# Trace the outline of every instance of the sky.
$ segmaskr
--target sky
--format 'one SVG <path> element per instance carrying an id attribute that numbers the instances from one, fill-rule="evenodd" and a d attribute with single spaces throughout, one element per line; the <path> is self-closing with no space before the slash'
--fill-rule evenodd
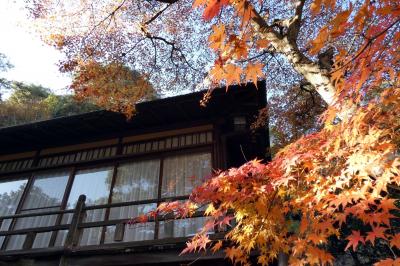
<path id="1" fill-rule="evenodd" d="M 29 27 L 30 23 L 27 16 L 27 12 L 24 8 L 24 0 L 0 0 L 0 53 L 5 54 L 10 62 L 14 67 L 6 72 L 0 74 L 0 76 L 12 80 L 41 85 L 50 89 L 57 94 L 63 94 L 67 93 L 66 86 L 70 83 L 70 78 L 64 74 L 60 73 L 56 64 L 64 56 L 54 48 L 43 43 L 38 35 L 33 32 Z"/>

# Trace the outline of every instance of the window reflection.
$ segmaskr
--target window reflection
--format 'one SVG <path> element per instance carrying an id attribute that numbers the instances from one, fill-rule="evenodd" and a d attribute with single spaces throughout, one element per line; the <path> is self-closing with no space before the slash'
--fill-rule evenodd
<path id="1" fill-rule="evenodd" d="M 69 175 L 69 171 L 59 171 L 55 172 L 49 172 L 36 175 L 24 201 L 22 209 L 20 213 L 37 213 L 47 211 L 55 211 L 60 209 L 66 186 L 68 181 Z M 48 215 L 44 216 L 40 216 L 26 217 L 17 219 L 14 229 L 21 229 L 43 227 L 51 226 L 55 225 L 57 215 Z M 42 233 L 38 233 L 35 238 L 33 248 L 43 248 L 47 247 L 51 237 L 51 232 L 46 232 Z M 20 246 L 24 243 L 19 241 L 23 241 L 23 238 L 14 237 L 13 240 L 8 243 L 7 248 L 15 248 L 15 246 Z"/>
<path id="2" fill-rule="evenodd" d="M 100 243 L 101 233 L 102 227 L 93 227 L 91 228 L 84 228 L 82 231 L 82 232 L 79 243 L 81 246 L 94 245 L 99 245 Z"/>
<path id="3" fill-rule="evenodd" d="M 69 172 L 64 171 L 62 172 L 55 172 L 38 175 L 34 177 L 34 181 L 25 200 L 23 207 L 24 210 L 36 208 L 43 208 L 47 207 L 60 206 L 65 190 L 68 180 Z"/>
<path id="4" fill-rule="evenodd" d="M 24 179 L 20 180 L 6 181 L 0 182 L 0 216 L 2 216 L 11 215 L 15 213 L 16 209 L 21 198 L 23 192 L 27 183 L 27 179 Z"/>
<path id="5" fill-rule="evenodd" d="M 67 208 L 74 208 L 77 202 L 80 195 L 83 194 L 86 196 L 86 205 L 95 205 L 104 204 L 108 202 L 108 200 L 112 178 L 113 172 L 113 167 L 103 167 L 105 168 L 100 168 L 84 170 L 77 172 L 74 179 L 72 188 L 69 197 Z"/>
<path id="6" fill-rule="evenodd" d="M 125 225 L 124 236 L 122 240 L 122 242 L 140 241 L 146 240 L 150 240 L 154 239 L 154 231 L 155 223 L 153 222 L 146 222 L 148 223 L 144 223 L 132 225 Z M 114 241 L 115 232 L 116 226 L 107 226 L 105 234 L 105 238 L 104 243 L 108 244 L 109 243 L 115 243 L 118 241 Z"/>

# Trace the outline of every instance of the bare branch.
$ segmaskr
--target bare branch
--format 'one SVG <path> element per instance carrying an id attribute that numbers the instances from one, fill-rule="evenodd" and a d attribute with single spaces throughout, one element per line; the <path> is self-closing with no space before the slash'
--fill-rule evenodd
<path id="1" fill-rule="evenodd" d="M 144 23 L 144 25 L 148 25 L 156 19 L 167 9 L 172 5 L 172 3 L 167 5 L 164 8 L 159 11 L 150 19 Z"/>
<path id="2" fill-rule="evenodd" d="M 178 0 L 155 0 L 158 2 L 164 3 L 171 4 L 178 2 Z"/>

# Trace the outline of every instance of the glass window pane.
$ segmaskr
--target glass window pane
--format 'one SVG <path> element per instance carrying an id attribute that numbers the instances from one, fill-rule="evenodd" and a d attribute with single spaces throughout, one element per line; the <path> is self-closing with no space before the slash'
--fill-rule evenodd
<path id="1" fill-rule="evenodd" d="M 105 215 L 106 209 L 96 209 L 92 210 L 87 210 L 85 213 L 84 217 L 83 222 L 91 222 L 104 221 L 104 217 Z"/>
<path id="2" fill-rule="evenodd" d="M 63 246 L 65 242 L 68 232 L 68 230 L 59 230 L 57 233 L 57 234 L 54 246 L 56 247 L 61 246 Z"/>
<path id="3" fill-rule="evenodd" d="M 101 236 L 102 227 L 94 227 L 92 228 L 85 228 L 83 229 L 79 243 L 80 246 L 93 245 L 99 245 Z"/>
<path id="4" fill-rule="evenodd" d="M 23 192 L 27 183 L 27 179 L 24 179 L 20 180 L 4 181 L 0 182 L 0 216 L 10 215 L 14 214 Z"/>
<path id="5" fill-rule="evenodd" d="M 6 250 L 18 250 L 23 248 L 24 241 L 25 241 L 26 236 L 25 234 L 23 235 L 11 235 L 7 244 Z"/>
<path id="6" fill-rule="evenodd" d="M 37 233 L 34 240 L 32 247 L 33 248 L 47 248 L 49 244 L 52 233 L 53 232 L 43 232 L 41 233 Z"/>
<path id="7" fill-rule="evenodd" d="M 4 219 L 6 220 L 2 220 L 1 224 L 0 231 L 6 231 L 8 230 L 10 225 L 11 225 L 12 219 Z"/>
<path id="8" fill-rule="evenodd" d="M 129 218 L 133 218 L 139 216 L 139 215 L 147 213 L 155 209 L 156 209 L 156 203 L 151 203 L 153 204 L 148 204 L 138 205 L 119 207 L 115 207 L 110 209 L 110 213 L 109 220 L 125 219 Z"/>
<path id="9" fill-rule="evenodd" d="M 18 218 L 16 223 L 15 225 L 15 229 L 22 229 L 31 228 L 42 227 L 53 226 L 55 223 L 57 216 L 58 215 L 46 215 L 42 216 L 37 216 L 21 218 Z M 35 210 L 21 211 L 21 214 L 30 213 L 36 213 L 42 211 L 43 211 L 43 209 L 41 210 Z M 45 209 L 45 211 L 49 211 L 58 210 L 59 208 L 60 207 L 57 207 L 53 208 Z"/>
<path id="10" fill-rule="evenodd" d="M 211 153 L 201 153 L 203 154 L 198 154 L 179 156 L 169 157 L 164 160 L 163 173 L 162 197 L 171 197 L 176 196 L 189 195 L 193 188 L 201 184 L 204 177 L 208 176 L 211 172 Z"/>
<path id="11" fill-rule="evenodd" d="M 5 236 L 0 236 L 0 248 L 2 246 L 5 239 Z"/>
<path id="12" fill-rule="evenodd" d="M 63 171 L 61 172 L 55 172 L 42 174 L 34 176 L 34 181 L 32 185 L 29 190 L 29 192 L 23 206 L 23 209 L 40 208 L 53 206 L 57 206 L 61 205 L 61 203 L 69 177 L 69 171 Z"/>
<path id="13" fill-rule="evenodd" d="M 78 171 L 74 179 L 72 188 L 69 197 L 67 208 L 74 208 L 80 195 L 82 194 L 86 195 L 86 205 L 96 205 L 103 204 L 107 203 L 109 195 L 113 172 L 113 167 L 104 167 L 106 168 L 101 168 Z"/>
<path id="14" fill-rule="evenodd" d="M 199 232 L 203 226 L 206 222 L 207 217 L 198 217 L 196 218 L 190 218 L 188 219 L 176 220 L 160 221 L 159 226 L 159 239 L 181 237 L 192 236 Z"/>
<path id="15" fill-rule="evenodd" d="M 62 215 L 61 224 L 70 224 L 72 220 L 73 214 L 74 213 L 66 213 Z"/>
<path id="16" fill-rule="evenodd" d="M 154 239 L 154 233 L 155 223 L 153 222 L 149 222 L 147 223 L 138 224 L 132 225 L 125 225 L 124 236 L 122 242 L 130 242 L 137 241 L 150 240 Z M 119 243 L 116 241 L 114 241 L 115 230 L 116 226 L 109 226 L 106 228 L 104 244 L 105 243 Z"/>
<path id="17" fill-rule="evenodd" d="M 113 203 L 118 202 L 123 202 L 153 199 L 157 198 L 158 188 L 158 181 L 160 165 L 160 160 L 148 160 L 150 161 L 145 161 L 123 164 L 118 167 L 116 181 L 113 189 L 112 200 Z"/>

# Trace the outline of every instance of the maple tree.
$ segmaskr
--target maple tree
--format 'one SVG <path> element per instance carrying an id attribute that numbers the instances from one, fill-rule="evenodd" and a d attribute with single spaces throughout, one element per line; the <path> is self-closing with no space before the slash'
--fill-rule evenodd
<path id="1" fill-rule="evenodd" d="M 206 96 L 205 102 L 215 86 L 233 84 L 265 78 L 273 96 L 285 99 L 287 104 L 281 111 L 290 108 L 291 98 L 299 89 L 318 94 L 325 103 L 312 111 L 312 120 L 325 109 L 320 117 L 321 126 L 317 127 L 311 122 L 312 131 L 302 130 L 304 137 L 290 132 L 293 128 L 277 123 L 282 145 L 292 142 L 278 152 L 272 161 L 266 164 L 256 160 L 251 161 L 240 167 L 220 172 L 194 190 L 188 202 L 161 204 L 156 211 L 135 220 L 143 223 L 150 216 L 172 213 L 178 218 L 189 217 L 199 206 L 208 205 L 205 214 L 211 217 L 202 230 L 188 242 L 184 252 L 203 250 L 209 248 L 214 251 L 224 248 L 228 258 L 236 263 L 248 264 L 248 257 L 253 250 L 258 251 L 258 263 L 265 265 L 274 260 L 280 252 L 289 253 L 291 265 L 327 265 L 333 263 L 334 258 L 327 248 L 332 238 L 346 240 L 345 250 L 355 250 L 367 245 L 385 244 L 391 254 L 375 262 L 377 266 L 399 264 L 399 229 L 394 223 L 398 218 L 398 207 L 393 195 L 399 192 L 400 178 L 400 160 L 398 154 L 400 139 L 400 97 L 399 86 L 400 4 L 395 1 L 300 0 L 292 1 L 207 0 L 185 1 L 181 0 L 137 1 L 97 1 L 83 0 L 78 3 L 32 0 L 29 6 L 42 31 L 45 40 L 66 53 L 66 60 L 60 64 L 62 71 L 80 73 L 72 88 L 82 88 L 91 95 L 97 95 L 99 87 L 103 86 L 102 76 L 110 66 L 129 67 L 138 71 L 162 88 L 184 88 L 195 83 L 211 90 Z M 227 243 L 211 240 L 208 235 L 209 228 L 232 226 L 226 235 Z M 121 109 L 120 101 L 104 101 L 109 108 L 131 112 L 133 108 Z M 118 86 L 111 86 L 112 79 L 107 85 L 112 88 L 103 96 L 126 97 L 118 92 Z M 306 100 L 293 109 L 299 113 L 310 105 Z M 354 221 L 361 226 L 344 233 Z M 101 82 L 85 82 L 97 79 Z"/>

